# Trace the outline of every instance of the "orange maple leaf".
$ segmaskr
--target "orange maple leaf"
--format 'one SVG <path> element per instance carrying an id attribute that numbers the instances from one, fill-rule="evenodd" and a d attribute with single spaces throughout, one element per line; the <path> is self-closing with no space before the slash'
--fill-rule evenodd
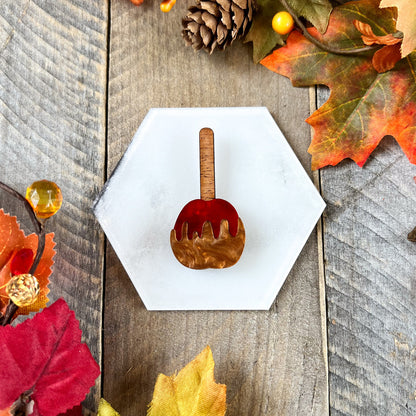
<path id="1" fill-rule="evenodd" d="M 11 277 L 10 263 L 14 253 L 24 248 L 29 248 L 35 253 L 37 249 L 38 242 L 38 238 L 36 234 L 31 234 L 28 236 L 21 230 L 16 218 L 7 214 L 0 208 L 0 287 L 3 287 L 0 291 L 0 312 L 4 313 L 8 303 L 8 299 L 3 286 L 7 284 Z M 32 312 L 36 312 L 44 308 L 49 300 L 47 296 L 49 292 L 48 283 L 49 285 L 49 277 L 52 272 L 51 267 L 54 263 L 53 258 L 56 253 L 54 249 L 55 244 L 53 240 L 54 233 L 48 233 L 45 237 L 45 248 L 38 266 L 34 274 L 39 283 L 40 291 L 36 300 L 33 304 L 18 309 L 15 315 L 26 315 Z"/>
<path id="2" fill-rule="evenodd" d="M 411 162 L 416 164 L 416 52 L 410 54 L 396 64 L 392 70 L 380 74 L 374 68 L 371 54 L 344 56 L 325 51 L 312 43 L 297 31 L 292 31 L 287 40 L 287 45 L 275 51 L 261 61 L 264 66 L 291 79 L 293 86 L 327 85 L 331 91 L 329 99 L 306 120 L 314 129 L 314 135 L 308 151 L 312 156 L 312 169 L 317 169 L 329 165 L 335 165 L 345 158 L 353 159 L 359 166 L 363 165 L 384 136 L 393 135 Z M 378 9 L 378 0 L 361 0 L 350 2 L 337 7 L 332 12 L 328 28 L 323 36 L 313 28 L 307 30 L 322 43 L 336 45 L 345 50 L 352 50 L 362 47 L 361 35 L 352 24 L 353 20 L 359 19 L 369 23 L 377 22 L 378 35 L 387 35 L 395 32 L 396 9 Z"/>

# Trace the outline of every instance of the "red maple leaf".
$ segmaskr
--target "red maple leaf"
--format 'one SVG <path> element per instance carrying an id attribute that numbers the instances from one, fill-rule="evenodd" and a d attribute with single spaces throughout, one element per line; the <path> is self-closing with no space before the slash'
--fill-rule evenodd
<path id="1" fill-rule="evenodd" d="M 73 408 L 69 410 L 65 413 L 61 413 L 57 416 L 83 416 L 82 410 L 82 406 L 80 405 L 76 406 L 73 407 Z"/>
<path id="2" fill-rule="evenodd" d="M 326 52 L 313 44 L 297 31 L 293 31 L 289 37 L 286 46 L 275 51 L 261 61 L 264 66 L 291 79 L 294 86 L 307 86 L 317 84 L 327 85 L 331 90 L 331 95 L 327 102 L 306 120 L 314 129 L 314 137 L 308 150 L 312 155 L 312 169 L 318 169 L 327 165 L 335 165 L 345 158 L 351 158 L 361 167 L 385 135 L 393 135 L 411 162 L 416 164 L 416 52 L 410 54 L 395 65 L 394 69 L 380 74 L 372 66 L 372 53 L 350 56 L 345 56 Z M 322 42 L 344 49 L 352 49 L 362 47 L 361 33 L 354 27 L 353 20 L 359 20 L 368 24 L 374 29 L 376 36 L 384 36 L 395 32 L 396 9 L 378 9 L 379 0 L 362 0 L 350 2 L 335 8 L 331 16 L 327 32 L 321 36 L 314 28 L 308 29 L 311 34 Z"/>
<path id="3" fill-rule="evenodd" d="M 34 402 L 33 416 L 55 416 L 60 413 L 64 413 L 82 401 L 100 373 L 99 367 L 93 358 L 86 344 L 81 343 L 81 333 L 78 320 L 63 299 L 59 300 L 33 317 L 14 327 L 10 326 L 0 327 L 0 348 L 2 355 L 0 362 L 0 409 L 5 409 L 12 405 L 23 392 L 31 392 L 30 397 Z"/>

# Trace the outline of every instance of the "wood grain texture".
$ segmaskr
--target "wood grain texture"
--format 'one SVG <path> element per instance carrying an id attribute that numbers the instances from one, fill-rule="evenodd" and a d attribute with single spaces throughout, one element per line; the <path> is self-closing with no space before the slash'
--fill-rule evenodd
<path id="1" fill-rule="evenodd" d="M 407 234 L 416 225 L 415 206 L 416 197 L 415 166 L 411 165 L 393 138 L 385 138 L 361 170 L 351 161 L 342 162 L 335 168 L 324 168 L 321 173 L 323 194 L 328 204 L 325 216 L 324 239 L 327 291 L 331 415 L 408 416 L 416 414 L 416 342 L 415 319 L 416 310 L 415 293 L 416 245 L 407 240 Z M 320 89 L 318 105 L 327 98 L 327 90 Z"/>
<path id="2" fill-rule="evenodd" d="M 171 374 L 183 366 L 209 344 L 216 360 L 216 379 L 227 386 L 228 416 L 328 415 L 325 353 L 322 343 L 322 330 L 316 233 L 313 232 L 271 310 L 266 312 L 221 312 L 217 311 L 183 312 L 147 312 L 112 248 L 108 246 L 104 325 L 104 395 L 123 416 L 144 416 L 158 373 Z M 185 47 L 181 35 L 181 19 L 190 3 L 179 2 L 169 14 L 160 13 L 158 2 L 145 1 L 141 7 L 134 7 L 126 0 L 111 2 L 108 137 L 108 172 L 111 173 L 150 107 L 256 106 L 263 105 L 268 107 L 305 167 L 309 170 L 310 160 L 306 152 L 310 137 L 308 126 L 302 122 L 309 114 L 308 89 L 294 89 L 287 80 L 251 62 L 251 46 L 236 43 L 229 50 L 209 56 Z"/>
<path id="3" fill-rule="evenodd" d="M 215 162 L 214 139 L 214 134 L 211 128 L 202 128 L 199 134 L 200 168 L 200 199 L 207 201 L 215 198 Z"/>
<path id="4" fill-rule="evenodd" d="M 107 2 L 103 0 L 0 0 L 0 144 L 1 152 L 0 179 L 23 193 L 33 181 L 44 178 L 55 181 L 61 187 L 64 199 L 61 211 L 48 222 L 47 229 L 56 233 L 57 251 L 50 287 L 51 301 L 63 296 L 80 321 L 84 337 L 97 361 L 101 361 L 101 325 L 103 246 L 103 237 L 90 209 L 93 201 L 103 183 L 105 147 L 105 114 L 107 38 Z M 27 216 L 22 216 L 14 201 L 1 194 L 1 205 L 19 216 L 29 232 Z M 93 409 L 100 390 L 99 380 L 86 405 Z"/>

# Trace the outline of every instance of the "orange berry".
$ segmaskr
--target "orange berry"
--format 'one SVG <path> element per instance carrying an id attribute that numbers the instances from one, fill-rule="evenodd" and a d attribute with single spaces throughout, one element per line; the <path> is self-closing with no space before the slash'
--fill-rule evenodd
<path id="1" fill-rule="evenodd" d="M 163 0 L 160 5 L 160 7 L 161 11 L 166 13 L 170 11 L 175 4 L 176 2 L 176 0 Z"/>
<path id="2" fill-rule="evenodd" d="M 292 16 L 287 12 L 286 11 L 282 11 L 275 14 L 272 20 L 272 27 L 274 31 L 281 35 L 285 35 L 292 31 L 294 27 L 294 20 Z"/>

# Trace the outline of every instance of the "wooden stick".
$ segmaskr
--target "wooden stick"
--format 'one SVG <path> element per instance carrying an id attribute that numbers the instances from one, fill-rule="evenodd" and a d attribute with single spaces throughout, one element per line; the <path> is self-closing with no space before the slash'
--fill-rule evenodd
<path id="1" fill-rule="evenodd" d="M 202 128 L 199 133 L 200 141 L 200 195 L 201 199 L 207 201 L 215 198 L 215 170 L 214 147 L 214 134 L 211 128 Z"/>

